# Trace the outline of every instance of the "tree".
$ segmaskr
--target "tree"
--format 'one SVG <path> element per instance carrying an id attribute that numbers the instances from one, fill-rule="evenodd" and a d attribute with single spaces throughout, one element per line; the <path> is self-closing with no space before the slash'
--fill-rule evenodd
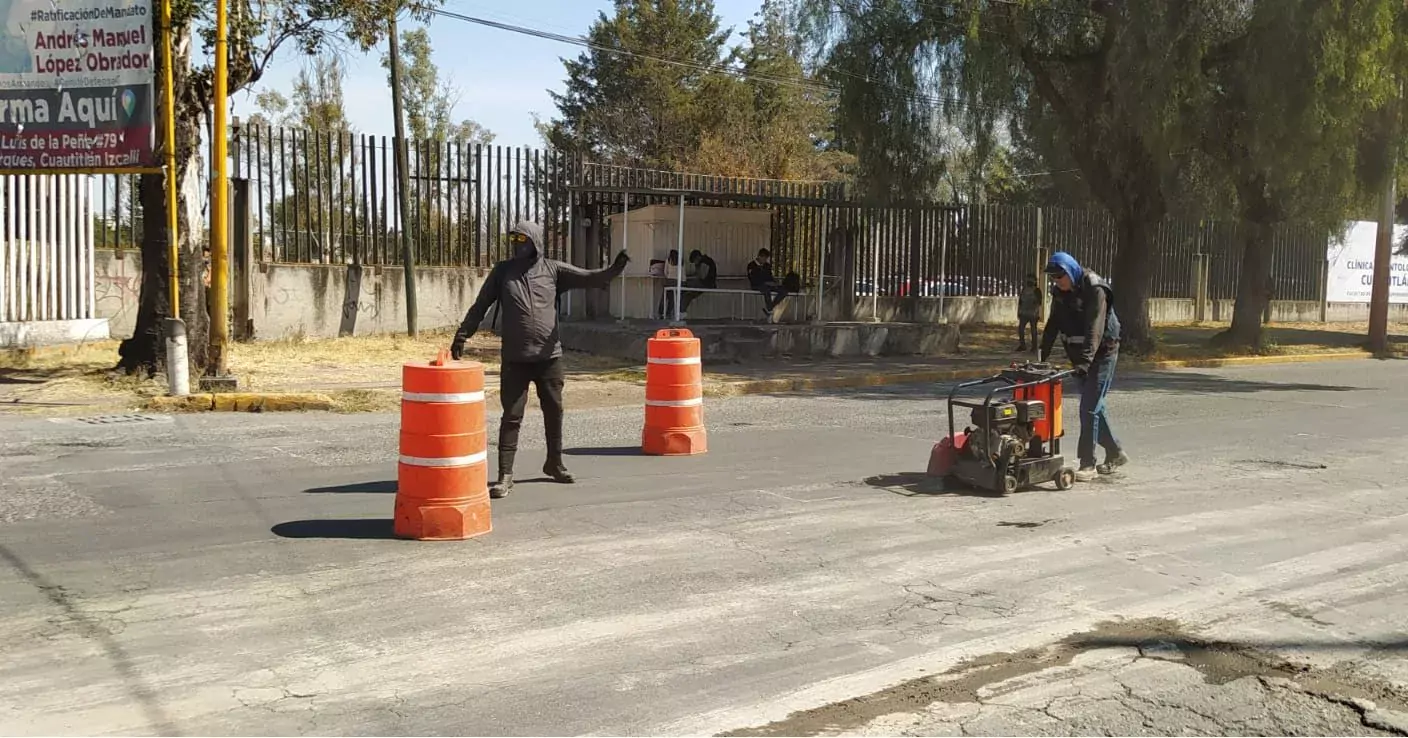
<path id="1" fill-rule="evenodd" d="M 340 55 L 325 53 L 304 64 L 294 82 L 290 98 L 276 91 L 261 92 L 255 99 L 259 112 L 252 116 L 249 125 L 253 127 L 281 127 L 295 129 L 294 147 L 283 153 L 280 163 L 249 162 L 248 166 L 262 166 L 264 181 L 290 180 L 292 194 L 269 203 L 271 225 L 307 240 L 306 254 L 330 254 L 346 235 L 333 227 L 354 221 L 349 207 L 352 185 L 348 172 L 356 167 L 356 148 L 345 140 L 353 134 L 344 103 L 345 70 Z"/>
<path id="2" fill-rule="evenodd" d="M 1209 47 L 1209 19 L 1216 0 L 961 0 L 950 4 L 909 0 L 803 0 L 810 9 L 812 37 L 852 81 L 838 80 L 855 91 L 843 96 L 842 115 L 853 123 L 862 173 L 883 162 L 881 172 L 910 192 L 932 184 L 938 170 L 932 129 L 938 108 L 963 124 L 976 142 L 992 135 L 998 125 L 1021 128 L 1065 149 L 1094 197 L 1108 210 L 1116 224 L 1119 250 L 1112 274 L 1125 341 L 1136 353 L 1151 346 L 1147 298 L 1153 272 L 1148 249 L 1182 182 L 1189 142 L 1187 119 L 1201 101 L 1201 62 Z"/>
<path id="3" fill-rule="evenodd" d="M 796 32 L 796 22 L 781 0 L 765 0 L 755 20 L 750 21 L 743 43 L 731 53 L 727 66 L 737 70 L 737 76 L 719 75 L 709 77 L 700 97 L 711 102 L 702 107 L 701 136 L 689 168 L 717 175 L 818 181 L 843 179 L 854 158 L 836 149 L 833 130 L 835 94 L 805 68 L 802 58 L 804 51 Z"/>
<path id="4" fill-rule="evenodd" d="M 196 68 L 192 60 L 196 38 L 200 38 L 208 53 L 215 45 L 214 14 L 208 4 L 189 0 L 173 0 L 173 58 L 155 53 L 155 78 L 162 79 L 166 65 L 171 64 L 176 92 L 173 101 L 158 93 L 156 114 L 159 121 L 169 105 L 175 108 L 176 140 L 172 142 L 159 135 L 157 155 L 163 155 L 167 146 L 175 145 L 177 168 L 172 181 L 178 192 L 178 250 L 180 254 L 181 317 L 186 321 L 191 360 L 198 372 L 206 366 L 209 322 L 201 276 L 204 269 L 203 240 L 194 236 L 202 230 L 200 205 L 207 197 L 200 180 L 203 169 L 199 150 L 202 122 L 210 113 L 213 100 L 214 62 Z M 403 9 L 400 0 L 231 0 L 227 52 L 228 71 L 227 88 L 232 94 L 257 83 L 279 50 L 290 44 L 310 56 L 326 48 L 338 38 L 347 38 L 367 49 L 378 42 L 390 13 Z M 142 244 L 142 280 L 134 335 L 120 344 L 117 371 L 154 374 L 164 363 L 164 321 L 170 314 L 168 236 L 165 228 L 144 228 Z M 144 220 L 152 224 L 166 222 L 165 175 L 143 175 L 139 183 Z"/>
<path id="5" fill-rule="evenodd" d="M 1225 37 L 1207 57 L 1203 66 L 1210 100 L 1202 126 L 1202 147 L 1232 184 L 1246 229 L 1236 303 L 1231 329 L 1217 338 L 1222 343 L 1253 347 L 1261 345 L 1262 318 L 1269 300 L 1275 226 L 1289 220 L 1312 224 L 1328 233 L 1339 229 L 1348 213 L 1364 200 L 1365 193 L 1357 179 L 1357 141 L 1378 110 L 1398 94 L 1392 74 L 1387 74 L 1395 44 L 1392 16 L 1403 8 L 1396 0 L 1260 0 L 1227 15 Z"/>
<path id="6" fill-rule="evenodd" d="M 423 27 L 402 31 L 400 45 L 402 76 L 403 110 L 406 117 L 413 212 L 408 226 L 413 229 L 422 250 L 439 241 L 438 236 L 443 230 L 457 227 L 457 222 L 469 217 L 469 213 L 454 212 L 456 204 L 466 199 L 458 196 L 462 189 L 474 186 L 467 182 L 455 181 L 452 173 L 469 171 L 468 160 L 475 145 L 490 144 L 496 136 L 474 120 L 454 121 L 454 113 L 463 93 L 452 80 L 443 78 L 433 58 L 433 48 L 428 31 Z M 382 66 L 390 73 L 390 54 L 382 54 Z M 453 163 L 448 157 L 459 157 Z"/>
<path id="7" fill-rule="evenodd" d="M 615 0 L 613 14 L 600 13 L 586 36 L 592 47 L 575 60 L 563 60 L 567 70 L 566 91 L 551 94 L 561 117 L 553 121 L 549 137 L 554 148 L 571 153 L 589 154 L 608 164 L 663 169 L 682 169 L 691 160 L 701 135 L 709 104 L 717 100 L 710 92 L 728 88 L 722 52 L 729 32 L 721 29 L 712 0 Z"/>

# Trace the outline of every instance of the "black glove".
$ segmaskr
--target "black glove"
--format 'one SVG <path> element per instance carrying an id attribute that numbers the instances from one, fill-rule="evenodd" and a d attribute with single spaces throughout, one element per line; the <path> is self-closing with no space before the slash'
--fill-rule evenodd
<path id="1" fill-rule="evenodd" d="M 451 357 L 457 361 L 462 358 L 464 351 L 464 340 L 457 338 L 451 344 L 450 349 Z"/>
<path id="2" fill-rule="evenodd" d="M 617 255 L 614 261 L 614 265 L 618 267 L 622 267 L 630 261 L 630 257 L 626 251 L 622 250 Z"/>

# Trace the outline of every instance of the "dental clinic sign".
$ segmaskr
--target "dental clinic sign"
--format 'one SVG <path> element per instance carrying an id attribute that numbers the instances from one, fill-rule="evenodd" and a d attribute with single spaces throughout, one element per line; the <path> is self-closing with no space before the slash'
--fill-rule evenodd
<path id="1" fill-rule="evenodd" d="M 1326 298 L 1327 302 L 1368 303 L 1371 296 L 1377 233 L 1377 223 L 1364 221 L 1351 222 L 1342 240 L 1332 237 L 1327 250 L 1328 273 Z M 1408 303 L 1408 256 L 1395 255 L 1390 264 L 1391 283 L 1390 298 L 1391 303 Z M 1396 226 L 1394 236 L 1395 252 L 1408 230 L 1408 226 Z"/>
<path id="2" fill-rule="evenodd" d="M 83 172 L 155 166 L 153 146 L 153 29 L 151 0 L 0 0 L 0 141 L 0 170 L 26 170 Z"/>

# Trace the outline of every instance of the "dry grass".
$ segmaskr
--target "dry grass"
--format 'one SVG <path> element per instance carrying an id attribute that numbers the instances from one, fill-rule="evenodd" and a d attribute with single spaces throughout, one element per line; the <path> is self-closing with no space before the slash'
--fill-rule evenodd
<path id="1" fill-rule="evenodd" d="M 413 339 L 403 335 L 383 335 L 328 339 L 288 338 L 274 341 L 232 344 L 229 364 L 244 390 L 264 392 L 287 391 L 321 391 L 332 395 L 344 412 L 392 411 L 397 405 L 403 363 L 430 360 L 450 345 L 451 331 L 430 331 Z M 166 394 L 164 378 L 150 380 L 110 375 L 117 360 L 117 340 L 46 349 L 0 352 L 0 408 L 41 412 L 61 412 L 70 407 L 87 412 L 96 409 L 126 409 L 144 405 L 150 398 Z M 567 365 L 574 380 L 586 379 L 637 384 L 645 379 L 639 362 L 573 353 Z M 466 357 L 485 363 L 487 373 L 497 374 L 499 365 L 499 338 L 483 332 L 467 345 Z"/>

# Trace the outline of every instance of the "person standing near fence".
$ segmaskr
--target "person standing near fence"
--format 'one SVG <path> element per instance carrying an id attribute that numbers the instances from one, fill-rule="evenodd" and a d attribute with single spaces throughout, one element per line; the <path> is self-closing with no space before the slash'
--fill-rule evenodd
<path id="1" fill-rule="evenodd" d="M 503 410 L 498 443 L 499 477 L 490 487 L 490 497 L 505 498 L 513 489 L 513 470 L 529 384 L 535 385 L 543 413 L 548 453 L 543 472 L 555 482 L 569 484 L 575 481 L 563 462 L 563 393 L 565 377 L 558 323 L 558 295 L 571 289 L 604 288 L 624 270 L 630 259 L 623 250 L 610 267 L 593 271 L 544 257 L 540 249 L 543 238 L 542 226 L 524 221 L 515 226 L 508 235 L 514 256 L 494 266 L 454 337 L 450 348 L 453 359 L 461 359 L 466 342 L 476 333 L 491 306 L 497 303 L 503 320 L 501 338 L 500 398 Z"/>
<path id="2" fill-rule="evenodd" d="M 1077 481 L 1091 481 L 1099 474 L 1110 474 L 1130 460 L 1110 428 L 1107 414 L 1106 397 L 1114 377 L 1121 332 L 1120 323 L 1114 309 L 1112 287 L 1096 273 L 1083 267 L 1067 252 L 1055 252 L 1044 269 L 1055 286 L 1050 315 L 1045 328 L 1038 357 L 1039 361 L 1048 361 L 1058 335 L 1065 336 L 1065 350 L 1081 386 Z M 1096 444 L 1106 449 L 1105 463 L 1097 465 L 1095 454 Z"/>
<path id="3" fill-rule="evenodd" d="M 1043 294 L 1038 284 L 1037 277 L 1033 274 L 1027 276 L 1019 298 L 1018 306 L 1019 334 L 1019 341 L 1018 352 L 1028 352 L 1027 336 L 1029 325 L 1032 344 L 1034 348 L 1040 345 L 1037 338 L 1043 303 Z"/>

